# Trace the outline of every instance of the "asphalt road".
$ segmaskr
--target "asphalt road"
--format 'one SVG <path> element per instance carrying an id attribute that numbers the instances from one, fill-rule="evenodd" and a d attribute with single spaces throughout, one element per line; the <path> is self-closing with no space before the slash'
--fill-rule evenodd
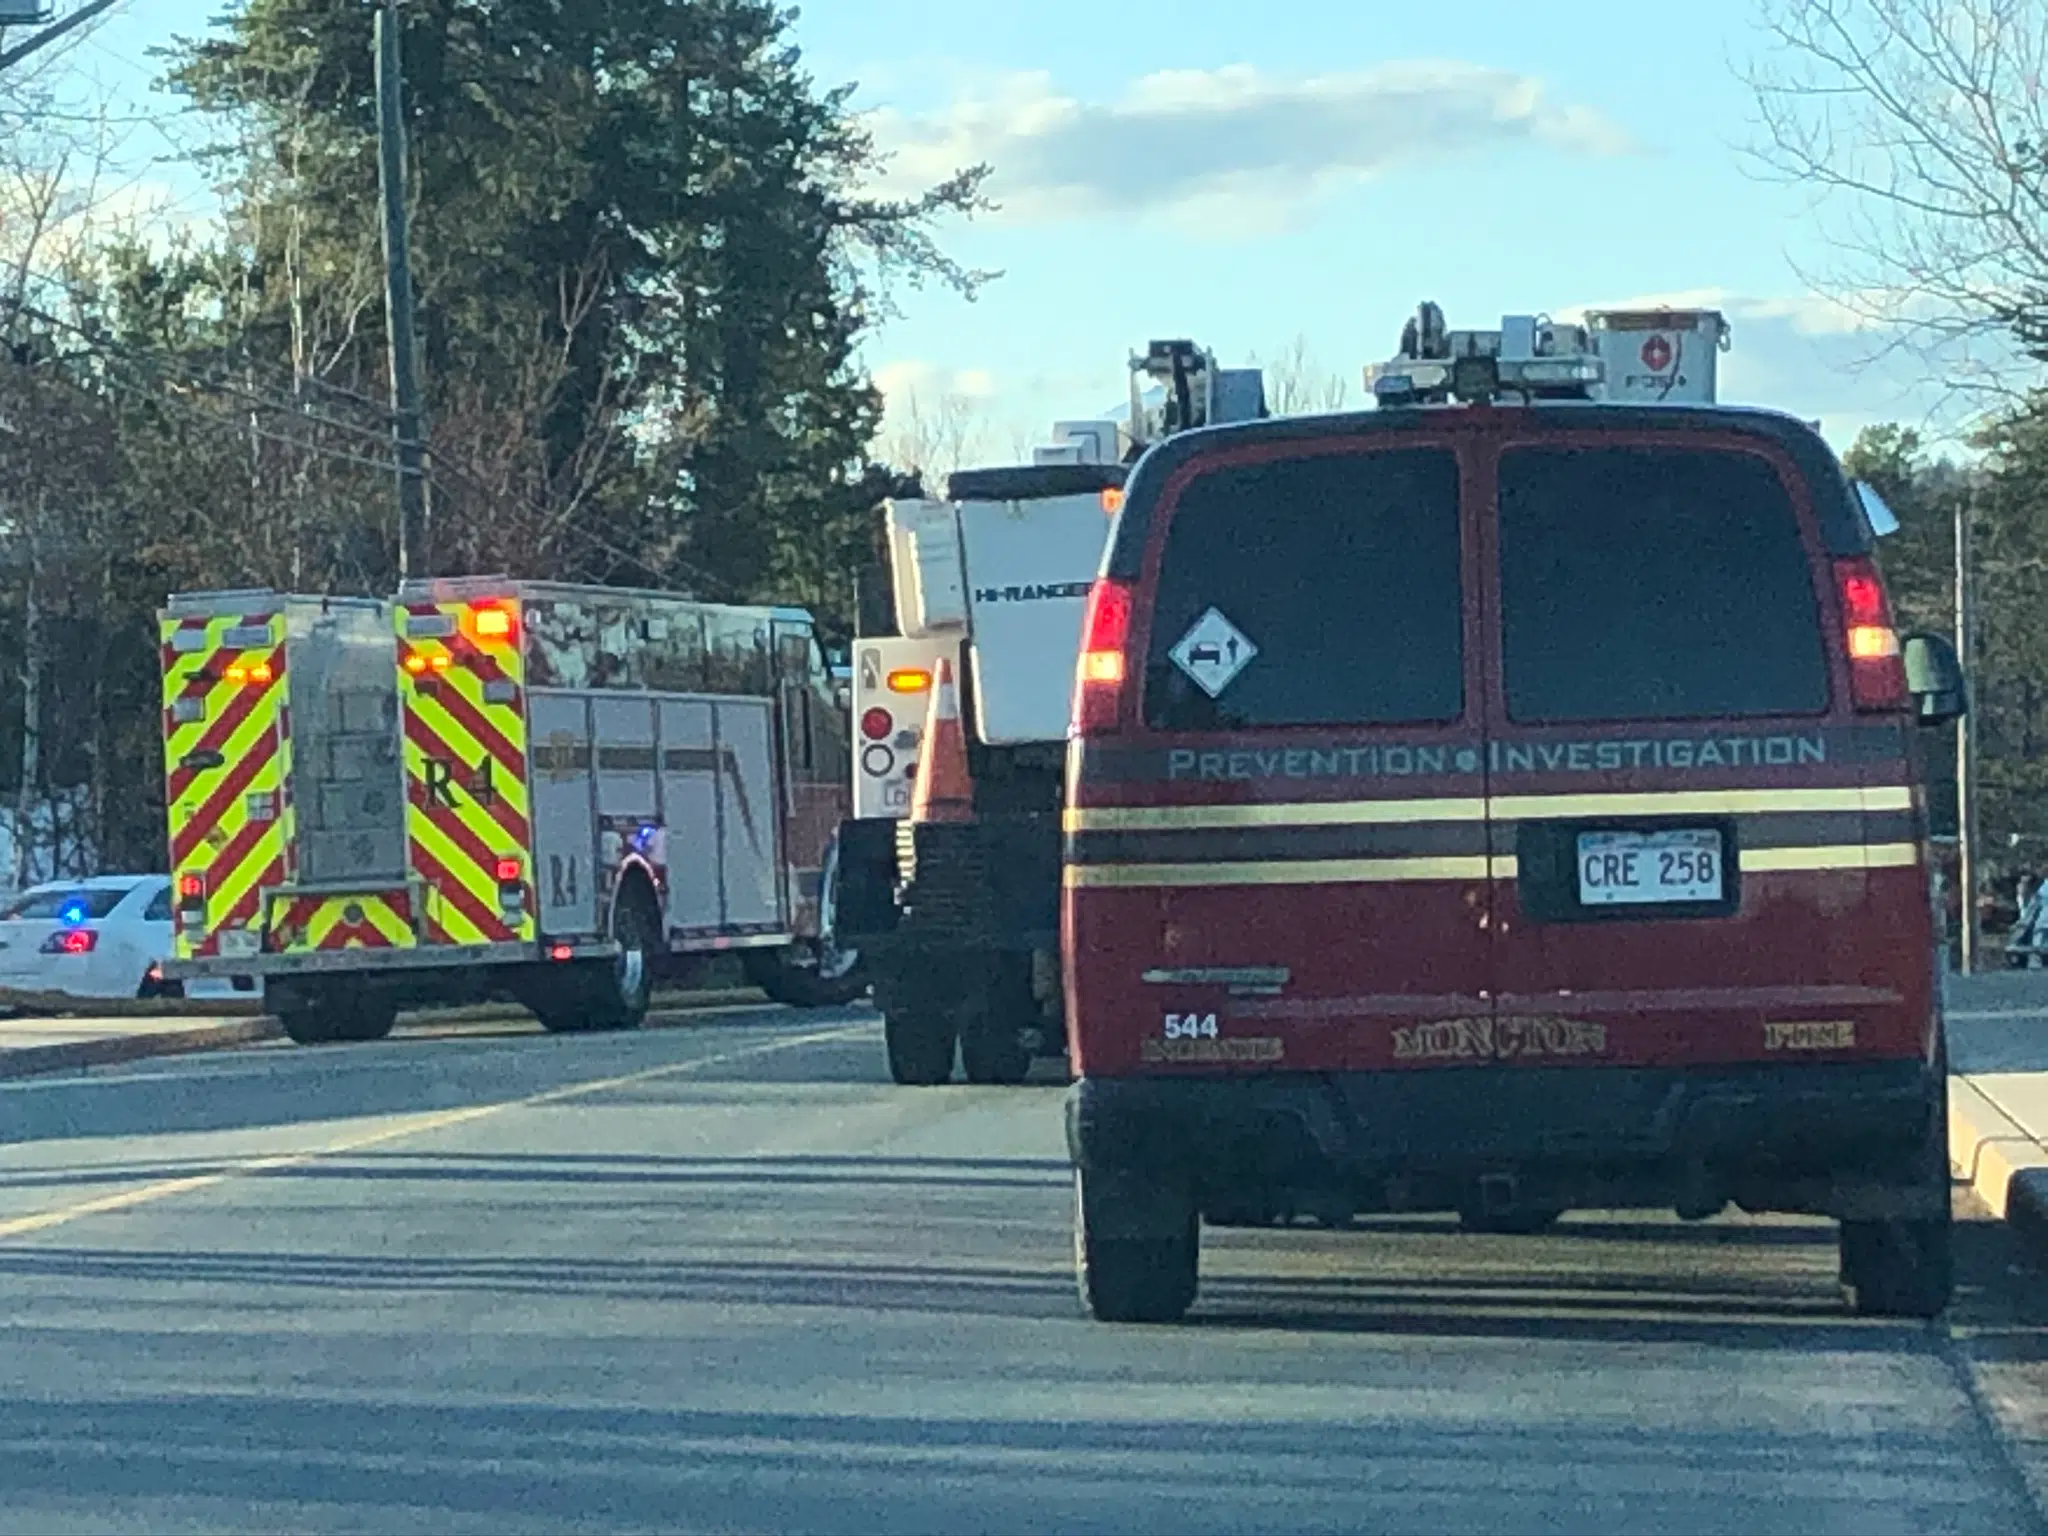
<path id="1" fill-rule="evenodd" d="M 758 1010 L 625 1037 L 466 1036 L 314 1051 L 275 1046 L 0 1088 L 0 1531 L 1224 1531 L 1991 1533 L 2040 1530 L 2022 1478 L 2048 1328 L 2030 1299 L 2048 1290 L 1989 1222 L 1964 1228 L 1964 1299 L 1948 1328 L 1859 1322 L 1837 1299 L 1832 1231 L 1822 1223 L 1578 1217 L 1544 1240 L 1466 1237 L 1440 1221 L 1382 1222 L 1348 1233 L 1211 1233 L 1203 1300 L 1187 1327 L 1113 1330 L 1083 1321 L 1073 1291 L 1058 1089 L 910 1091 L 887 1085 L 870 1015 L 793 1016 Z"/>

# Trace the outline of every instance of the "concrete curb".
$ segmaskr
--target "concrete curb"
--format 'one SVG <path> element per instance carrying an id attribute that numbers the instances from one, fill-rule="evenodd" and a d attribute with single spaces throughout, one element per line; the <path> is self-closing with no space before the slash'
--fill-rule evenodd
<path id="1" fill-rule="evenodd" d="M 2042 1252 L 2048 1252 L 2048 1148 L 2011 1118 L 1969 1077 L 1950 1078 L 1950 1158 L 1957 1175 L 1998 1219 L 2007 1221 L 2022 1239 Z"/>
<path id="2" fill-rule="evenodd" d="M 0 1081 L 97 1066 L 118 1065 L 149 1058 L 222 1049 L 280 1038 L 282 1031 L 276 1018 L 256 1017 L 186 1030 L 115 1036 L 102 1039 L 0 1050 Z"/>

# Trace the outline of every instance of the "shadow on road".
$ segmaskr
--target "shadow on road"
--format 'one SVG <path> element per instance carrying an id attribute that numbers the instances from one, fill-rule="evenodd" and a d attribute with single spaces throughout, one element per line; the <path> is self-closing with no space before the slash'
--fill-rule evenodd
<path id="1" fill-rule="evenodd" d="M 903 1208 L 907 1220 L 879 1223 L 871 1210 L 831 1202 L 818 1185 L 887 1180 L 889 1161 L 778 1159 L 770 1166 L 702 1165 L 676 1158 L 677 1201 L 612 1208 L 611 1218 L 640 1236 L 635 1248 L 596 1254 L 129 1249 L 46 1245 L 0 1246 L 0 1283 L 26 1293 L 107 1296 L 133 1308 L 164 1303 L 148 1289 L 171 1286 L 181 1306 L 217 1302 L 288 1313 L 318 1295 L 334 1308 L 375 1319 L 395 1296 L 474 1295 L 496 1306 L 522 1299 L 850 1310 L 873 1315 L 1078 1319 L 1078 1304 L 1056 1211 L 1056 1165 L 898 1163 L 901 1184 L 931 1186 L 932 1206 Z M 1706 1254 L 1680 1246 L 1616 1249 L 1597 1222 L 1583 1221 L 1541 1240 L 1469 1236 L 1442 1222 L 1385 1234 L 1271 1234 L 1256 1242 L 1213 1243 L 1191 1334 L 1249 1330 L 1566 1341 L 1680 1343 L 1713 1349 L 1885 1351 L 1923 1328 L 1855 1319 L 1832 1285 L 1833 1264 L 1787 1267 L 1782 1229 L 1729 1223 Z M 733 1202 L 703 1201 L 710 1186 L 726 1182 L 737 1202 L 756 1203 L 766 1183 L 787 1184 L 809 1172 L 818 1175 L 788 1212 L 810 1247 L 778 1251 L 772 1235 L 730 1236 Z M 490 1199 L 492 1215 L 510 1231 L 545 1231 L 564 1206 Z M 1045 1234 L 1043 1258 L 1020 1266 L 1013 1238 L 1020 1217 Z M 679 1240 L 692 1246 L 673 1255 L 645 1250 Z M 324 1177 L 326 1170 L 305 1169 L 266 1178 Z"/>
<path id="2" fill-rule="evenodd" d="M 350 1530 L 480 1530 L 487 1519 L 515 1529 L 901 1531 L 1347 1529 L 1616 1531 L 1641 1528 L 1648 1513 L 1666 1530 L 1723 1529 L 1767 1518 L 1772 1530 L 1842 1529 L 1876 1462 L 1885 1466 L 1895 1529 L 1999 1529 L 2010 1508 L 1942 1463 L 1953 1443 L 1914 1428 L 1872 1429 L 1848 1439 L 1820 1428 L 1703 1421 L 1630 1426 L 1557 1409 L 1472 1423 L 1387 1407 L 1222 1421 L 1197 1404 L 1155 1417 L 1017 1409 L 971 1416 L 880 1411 L 837 1382 L 837 1412 L 471 1401 L 435 1394 L 96 1394 L 1 1409 L 0 1479 L 10 1491 L 4 1525 L 39 1531 L 38 1516 L 89 1495 L 95 1507 L 134 1509 L 137 1529 L 165 1510 L 201 1511 L 200 1523 L 245 1529 L 330 1528 L 344 1505 Z M 1588 1468 L 1599 1468 L 1606 1497 L 1588 1501 Z M 1672 1478 L 1671 1468 L 1713 1468 L 1713 1478 Z"/>
<path id="3" fill-rule="evenodd" d="M 850 1012 L 807 1016 L 766 1009 L 682 1027 L 609 1035 L 387 1041 L 373 1045 L 308 1048 L 283 1046 L 172 1060 L 60 1079 L 27 1079 L 0 1085 L 0 1148 L 41 1141 L 176 1136 L 383 1117 L 474 1107 L 705 1058 L 786 1037 L 865 1025 L 872 1015 Z M 878 1085 L 887 1081 L 879 1044 L 855 1036 L 688 1070 L 697 1083 Z M 642 1086 L 649 1093 L 667 1086 L 657 1081 Z"/>

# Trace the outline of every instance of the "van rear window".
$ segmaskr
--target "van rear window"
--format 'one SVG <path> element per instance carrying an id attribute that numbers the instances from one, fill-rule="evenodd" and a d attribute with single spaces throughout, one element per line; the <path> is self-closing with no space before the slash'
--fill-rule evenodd
<path id="1" fill-rule="evenodd" d="M 1400 449 L 1294 458 L 1211 470 L 1190 481 L 1172 508 L 1155 596 L 1145 678 L 1145 719 L 1156 730 L 1200 730 L 1445 721 L 1462 715 L 1464 675 L 1459 480 L 1454 454 L 1442 449 Z M 1191 672 L 1173 657 L 1192 638 L 1206 649 Z M 1251 658 L 1233 673 L 1232 637 Z M 1228 678 L 1212 696 L 1196 677 Z M 1201 627 L 1212 608 L 1228 628 Z"/>
<path id="2" fill-rule="evenodd" d="M 1821 713 L 1828 703 L 1828 672 L 1815 584 L 1793 506 L 1775 469 L 1752 454 L 1706 449 L 1556 448 L 1509 450 L 1500 461 L 1498 518 L 1505 689 L 1508 715 L 1517 722 L 1614 721 Z"/>

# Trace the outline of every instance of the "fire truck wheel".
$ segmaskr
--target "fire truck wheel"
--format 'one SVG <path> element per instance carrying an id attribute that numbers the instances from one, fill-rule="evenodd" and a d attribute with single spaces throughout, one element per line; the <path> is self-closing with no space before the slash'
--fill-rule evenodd
<path id="1" fill-rule="evenodd" d="M 1488 1210 L 1474 1198 L 1466 1202 L 1459 1210 L 1460 1226 L 1466 1232 L 1494 1235 L 1531 1236 L 1546 1232 L 1561 1219 L 1563 1212 L 1555 1208 L 1540 1206 L 1502 1210 Z"/>
<path id="2" fill-rule="evenodd" d="M 287 1037 L 296 1044 L 305 1045 L 370 1042 L 387 1038 L 395 1028 L 396 1008 L 376 1001 L 329 995 L 315 995 L 292 1000 L 279 1008 L 280 1021 Z"/>
<path id="3" fill-rule="evenodd" d="M 545 1029 L 553 1033 L 579 1033 L 638 1029 L 652 1004 L 654 954 L 661 941 L 660 913 L 651 891 L 637 881 L 624 886 L 613 908 L 612 935 L 621 952 L 609 960 L 578 963 L 530 1004 Z"/>
<path id="4" fill-rule="evenodd" d="M 741 965 L 749 983 L 760 988 L 772 1000 L 786 1006 L 806 1009 L 842 1007 L 855 1001 L 869 990 L 870 982 L 857 949 L 840 947 L 834 940 L 840 872 L 839 838 L 835 835 L 827 848 L 821 873 L 818 921 L 820 936 L 783 948 L 742 951 Z"/>
<path id="5" fill-rule="evenodd" d="M 848 1006 L 868 990 L 869 983 L 855 953 L 833 949 L 822 941 L 812 940 L 785 947 L 742 951 L 742 968 L 747 980 L 775 1002 L 794 1008 L 811 1009 Z"/>

